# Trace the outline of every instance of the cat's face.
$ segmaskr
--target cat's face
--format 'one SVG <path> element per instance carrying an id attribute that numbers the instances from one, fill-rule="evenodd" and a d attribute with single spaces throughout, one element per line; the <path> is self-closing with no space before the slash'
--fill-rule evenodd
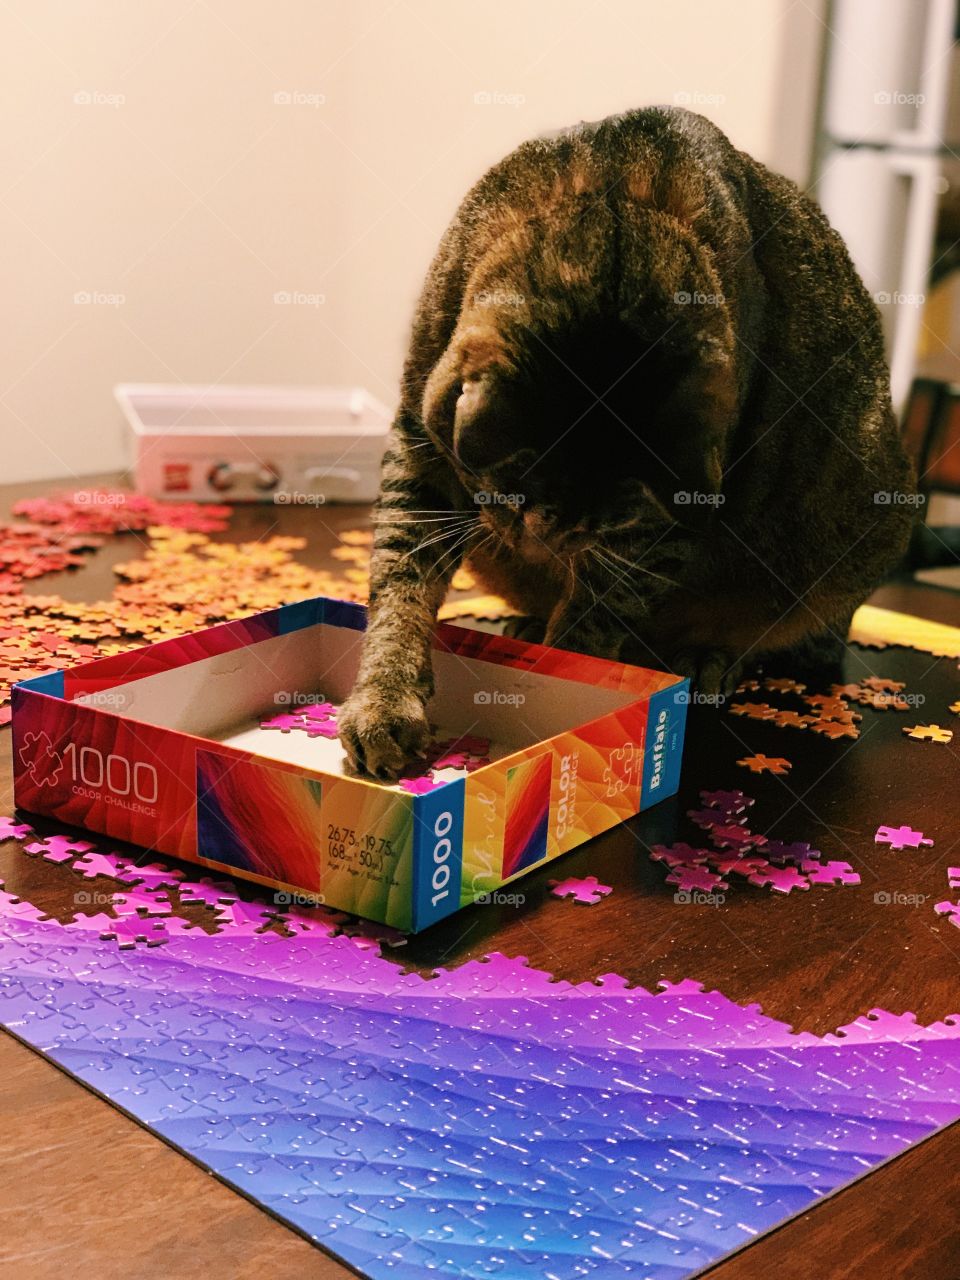
<path id="1" fill-rule="evenodd" d="M 692 487 L 719 486 L 719 467 L 691 414 L 676 422 L 675 390 L 682 385 L 687 370 L 645 357 L 627 332 L 600 324 L 591 331 L 546 343 L 530 334 L 523 362 L 492 360 L 478 368 L 465 361 L 466 373 L 450 387 L 446 399 L 435 398 L 427 426 L 442 442 L 482 521 L 530 561 L 572 556 L 590 546 L 609 544 L 655 512 L 665 525 L 675 519 L 687 522 L 693 504 L 677 507 L 674 495 Z"/>

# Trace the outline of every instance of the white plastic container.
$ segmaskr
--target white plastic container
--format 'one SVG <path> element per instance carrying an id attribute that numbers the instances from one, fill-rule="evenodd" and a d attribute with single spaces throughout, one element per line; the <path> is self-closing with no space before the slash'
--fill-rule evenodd
<path id="1" fill-rule="evenodd" d="M 377 497 L 380 463 L 391 421 L 390 411 L 362 388 L 239 386 L 188 386 L 177 384 L 120 384 L 113 389 L 133 436 L 133 469 L 137 491 L 158 498 L 231 502 L 266 501 L 293 505 L 368 502 Z"/>

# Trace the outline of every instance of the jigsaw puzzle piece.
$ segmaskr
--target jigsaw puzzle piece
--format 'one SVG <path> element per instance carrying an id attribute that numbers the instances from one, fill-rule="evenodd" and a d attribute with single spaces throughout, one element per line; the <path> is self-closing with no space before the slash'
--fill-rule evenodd
<path id="1" fill-rule="evenodd" d="M 551 895 L 558 898 L 569 898 L 577 903 L 587 905 L 597 905 L 603 897 L 612 893 L 612 887 L 600 883 L 595 875 L 582 878 L 569 877 L 563 880 L 549 880 L 548 884 L 551 888 Z"/>

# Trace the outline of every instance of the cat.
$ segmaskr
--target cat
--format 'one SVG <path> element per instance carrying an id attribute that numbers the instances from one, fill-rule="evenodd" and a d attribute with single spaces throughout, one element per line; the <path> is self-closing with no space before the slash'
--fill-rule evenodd
<path id="1" fill-rule="evenodd" d="M 892 409 L 878 313 L 839 238 L 811 198 L 734 146 L 711 121 L 682 109 L 656 107 L 634 111 L 523 144 L 490 170 L 468 193 L 442 240 L 420 296 L 375 515 L 369 622 L 356 683 L 340 715 L 341 739 L 354 772 L 390 780 L 429 733 L 425 707 L 432 693 L 431 640 L 437 614 L 457 566 L 466 558 L 480 582 L 525 615 L 515 633 L 550 645 L 684 673 L 707 695 L 731 690 L 744 664 L 783 651 L 797 662 L 838 656 L 854 610 L 901 558 L 910 534 L 913 480 Z"/>

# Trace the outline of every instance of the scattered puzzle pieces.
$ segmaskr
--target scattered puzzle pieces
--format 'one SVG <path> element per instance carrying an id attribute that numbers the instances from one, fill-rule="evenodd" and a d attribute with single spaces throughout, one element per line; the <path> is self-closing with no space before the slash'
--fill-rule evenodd
<path id="1" fill-rule="evenodd" d="M 552 895 L 558 898 L 569 898 L 580 904 L 589 905 L 597 905 L 603 897 L 609 895 L 613 887 L 601 884 L 594 875 L 583 878 L 571 877 L 561 881 L 549 880 Z"/>

